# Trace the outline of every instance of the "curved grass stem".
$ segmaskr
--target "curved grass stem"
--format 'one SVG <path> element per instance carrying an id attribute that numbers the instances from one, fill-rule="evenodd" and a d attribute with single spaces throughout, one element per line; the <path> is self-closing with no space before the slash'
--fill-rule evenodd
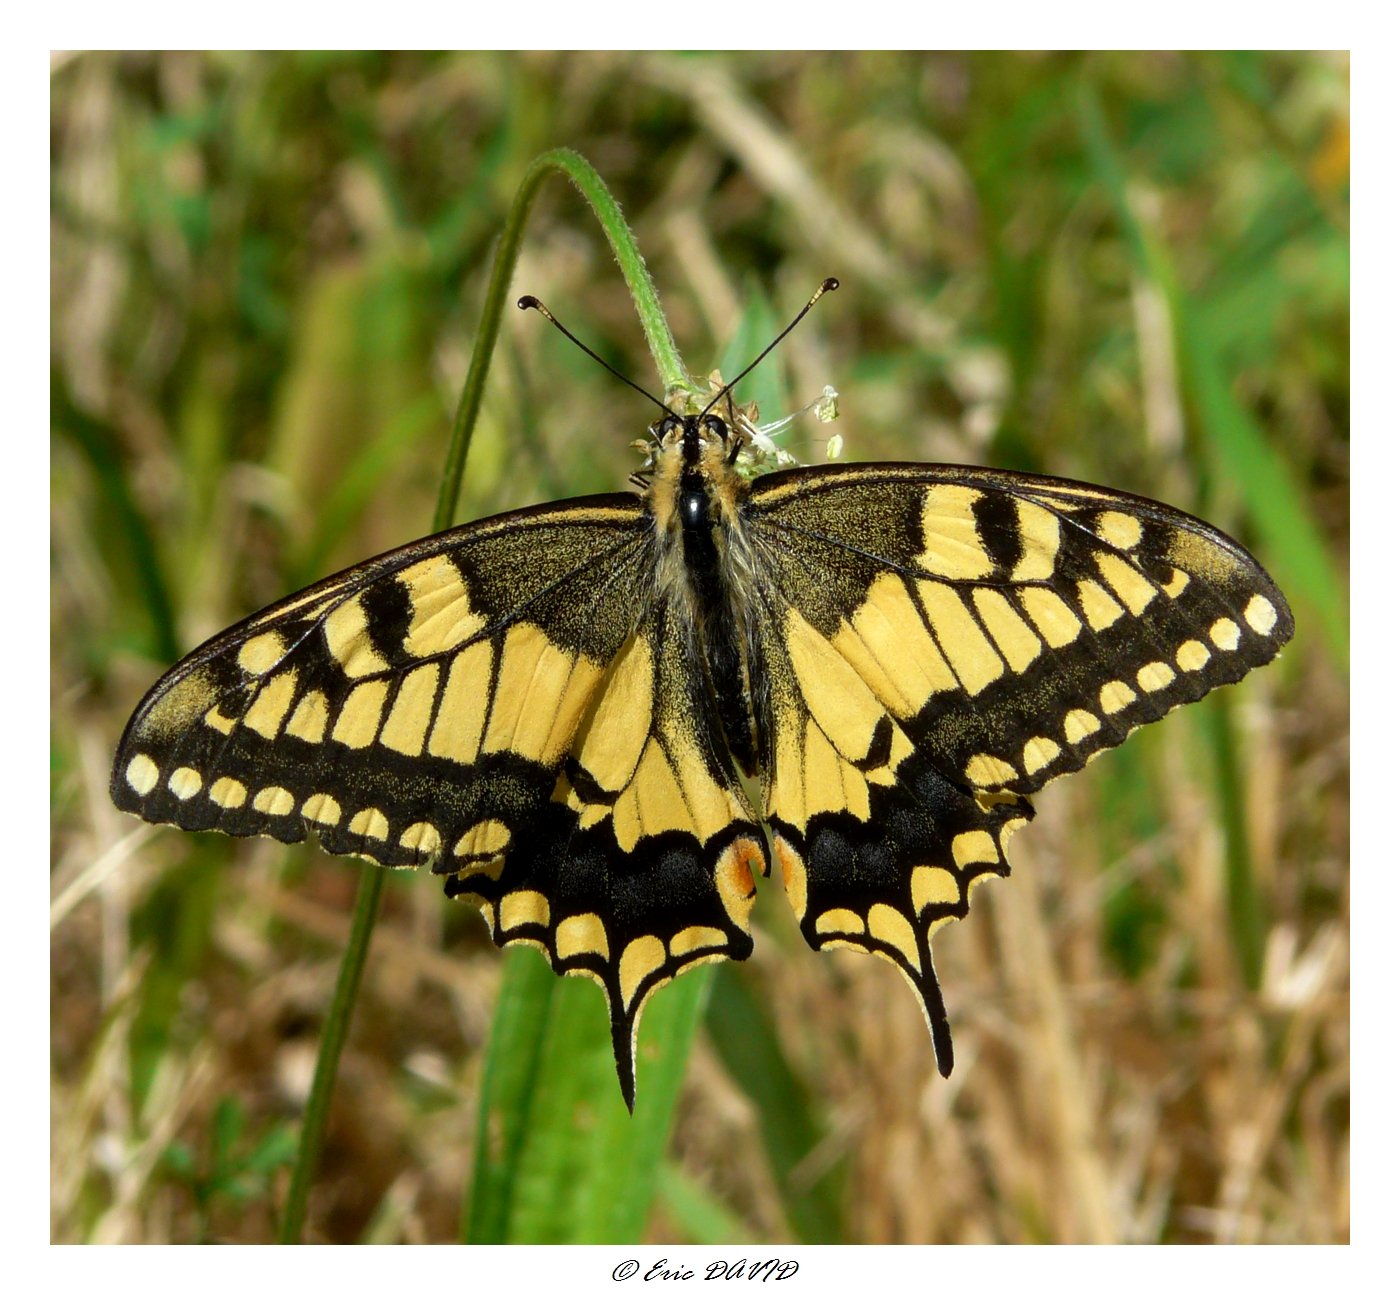
<path id="1" fill-rule="evenodd" d="M 698 390 L 682 363 L 643 257 L 617 203 L 595 169 L 579 154 L 566 148 L 540 154 L 530 165 L 512 203 L 494 259 L 470 364 L 454 419 L 432 527 L 435 532 L 450 527 L 457 506 L 468 450 L 480 411 L 486 379 L 498 336 L 529 213 L 544 179 L 555 172 L 567 177 L 590 205 L 608 239 L 633 299 L 654 361 L 667 393 L 677 389 Z M 362 869 L 349 936 L 322 1035 L 288 1195 L 278 1231 L 282 1244 L 301 1241 L 310 1188 L 321 1154 L 338 1068 L 359 988 L 381 898 L 385 871 L 367 864 Z"/>

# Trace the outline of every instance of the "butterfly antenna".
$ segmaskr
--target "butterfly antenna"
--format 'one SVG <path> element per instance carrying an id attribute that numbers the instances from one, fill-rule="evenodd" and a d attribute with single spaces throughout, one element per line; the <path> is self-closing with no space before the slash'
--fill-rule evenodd
<path id="1" fill-rule="evenodd" d="M 821 284 L 806 304 L 782 332 L 745 368 L 716 394 L 702 412 L 702 418 L 719 400 L 725 396 L 767 356 L 797 325 L 824 294 L 839 288 L 839 281 L 833 277 L 827 277 Z"/>
<path id="2" fill-rule="evenodd" d="M 534 309 L 544 316 L 549 322 L 572 342 L 616 377 L 654 403 L 666 414 L 672 414 L 671 410 L 653 395 L 617 370 L 577 337 L 561 323 L 538 298 L 532 295 L 525 295 L 518 298 L 517 305 L 520 310 Z"/>

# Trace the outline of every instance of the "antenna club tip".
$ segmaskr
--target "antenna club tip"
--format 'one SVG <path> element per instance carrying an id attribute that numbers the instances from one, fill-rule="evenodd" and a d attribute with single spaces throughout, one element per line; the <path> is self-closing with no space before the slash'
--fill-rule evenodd
<path id="1" fill-rule="evenodd" d="M 832 291 L 837 290 L 840 286 L 840 281 L 834 277 L 828 277 L 823 280 L 821 287 L 823 292 Z"/>
<path id="2" fill-rule="evenodd" d="M 527 294 L 521 296 L 517 301 L 517 307 L 522 310 L 533 309 L 539 309 L 542 304 L 537 297 Z"/>

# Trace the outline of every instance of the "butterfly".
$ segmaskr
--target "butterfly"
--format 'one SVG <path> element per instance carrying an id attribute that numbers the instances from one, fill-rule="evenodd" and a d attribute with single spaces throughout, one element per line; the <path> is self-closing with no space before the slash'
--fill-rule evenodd
<path id="1" fill-rule="evenodd" d="M 1291 637 L 1294 621 L 1280 589 L 1242 546 L 1197 518 L 1145 498 L 1058 478 L 964 466 L 900 463 L 800 467 L 753 477 L 754 424 L 728 400 L 732 383 L 701 407 L 662 408 L 638 490 L 529 507 L 433 535 L 330 576 L 217 635 L 170 670 L 137 706 L 116 752 L 110 791 L 117 806 L 153 822 L 298 843 L 313 834 L 326 851 L 442 875 L 447 893 L 477 906 L 498 945 L 534 944 L 560 974 L 589 976 L 604 990 L 621 1093 L 634 1104 L 636 1031 L 649 996 L 690 966 L 750 955 L 755 879 L 776 864 L 792 911 L 810 946 L 872 952 L 897 966 L 922 1004 L 940 1073 L 951 1073 L 954 1047 L 930 943 L 937 928 L 967 914 L 974 885 L 1009 872 L 1007 839 L 1034 814 L 1028 797 L 1146 724 L 1269 661 Z"/>

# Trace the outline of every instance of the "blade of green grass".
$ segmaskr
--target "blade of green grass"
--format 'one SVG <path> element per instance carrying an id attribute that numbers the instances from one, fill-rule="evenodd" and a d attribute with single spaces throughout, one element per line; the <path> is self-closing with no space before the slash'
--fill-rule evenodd
<path id="1" fill-rule="evenodd" d="M 686 1244 L 711 1245 L 755 1244 L 758 1239 L 742 1218 L 694 1177 L 669 1164 L 663 1167 L 660 1180 L 659 1199 L 671 1223 Z"/>
<path id="2" fill-rule="evenodd" d="M 785 1058 L 770 1017 L 736 969 L 723 965 L 718 972 L 705 1023 L 713 1046 L 741 1090 L 751 1095 L 759 1110 L 758 1125 L 787 1217 L 797 1238 L 808 1244 L 839 1244 L 845 1239 L 842 1205 L 844 1168 L 836 1163 L 812 1177 L 799 1171 L 822 1142 L 825 1133 L 812 1099 Z"/>
<path id="3" fill-rule="evenodd" d="M 638 1101 L 630 1117 L 616 1083 L 606 1008 L 595 988 L 578 979 L 558 980 L 537 952 L 514 950 L 500 993 L 483 1089 L 471 1202 L 464 1221 L 464 1240 L 474 1243 L 620 1243 L 639 1240 L 648 1217 L 685 1069 L 689 1042 L 697 1026 L 709 976 L 708 968 L 688 973 L 649 1003 L 638 1044 Z"/>
<path id="4" fill-rule="evenodd" d="M 179 651 L 170 592 L 147 518 L 135 502 L 127 474 L 113 447 L 121 442 L 115 430 L 77 407 L 56 367 L 51 374 L 51 419 L 55 431 L 71 438 L 91 465 L 105 503 L 116 519 L 116 532 L 124 539 L 129 561 L 129 576 L 140 593 L 150 627 L 149 651 L 156 660 L 168 661 L 177 658 Z"/>
<path id="5" fill-rule="evenodd" d="M 1172 313 L 1186 401 L 1219 477 L 1239 493 L 1287 596 L 1307 606 L 1312 615 L 1298 617 L 1302 633 L 1311 626 L 1321 635 L 1338 669 L 1346 671 L 1348 659 L 1348 615 L 1344 587 L 1328 554 L 1327 544 L 1286 461 L 1274 450 L 1262 428 L 1233 395 L 1222 359 L 1226 339 L 1219 337 L 1182 288 L 1166 245 L 1138 218 L 1129 199 L 1126 172 L 1094 89 L 1085 83 L 1079 101 L 1081 133 L 1099 179 L 1108 194 L 1139 268 L 1158 288 Z"/>
<path id="6" fill-rule="evenodd" d="M 1289 469 L 1259 426 L 1232 394 L 1221 358 L 1227 339 L 1218 337 L 1181 286 L 1165 245 L 1138 219 L 1129 200 L 1125 172 L 1097 97 L 1087 87 L 1080 98 L 1081 128 L 1098 175 L 1109 194 L 1141 271 L 1157 285 L 1172 312 L 1185 397 L 1205 441 L 1206 459 L 1221 480 L 1237 490 L 1266 546 L 1288 596 L 1308 606 L 1314 614 L 1299 624 L 1315 624 L 1339 669 L 1345 670 L 1348 655 L 1346 605 L 1323 538 Z M 1223 699 L 1213 698 L 1194 713 L 1210 758 L 1226 839 L 1226 885 L 1232 942 L 1246 984 L 1257 986 L 1262 965 L 1266 921 L 1247 847 L 1240 776 Z"/>
<path id="7" fill-rule="evenodd" d="M 638 1043 L 638 1095 L 634 1112 L 630 1116 L 617 1093 L 602 1105 L 602 1119 L 590 1162 L 588 1180 L 579 1186 L 579 1210 L 572 1240 L 588 1244 L 640 1240 L 652 1206 L 695 1033 L 698 1029 L 716 968 L 704 965 L 686 973 L 649 1003 Z M 611 1055 L 606 1069 L 612 1076 Z"/>
<path id="8" fill-rule="evenodd" d="M 734 333 L 716 365 L 726 381 L 741 371 L 773 340 L 782 326 L 770 301 L 757 285 L 750 284 L 747 294 L 744 309 Z M 783 367 L 780 352 L 772 355 L 739 383 L 734 392 L 735 403 L 757 402 L 761 418 L 770 421 L 790 413 L 787 383 L 783 381 Z"/>
<path id="9" fill-rule="evenodd" d="M 1097 857 L 1105 868 L 1120 863 L 1135 847 L 1159 837 L 1165 827 L 1152 776 L 1161 743 L 1157 732 L 1149 730 L 1133 735 L 1133 740 L 1116 752 L 1112 761 L 1104 761 L 1100 781 Z M 1166 915 L 1156 879 L 1128 874 L 1104 894 L 1099 914 L 1104 948 L 1124 975 L 1135 979 L 1154 962 Z"/>
<path id="10" fill-rule="evenodd" d="M 213 939 L 213 928 L 225 893 L 225 873 L 218 864 L 228 859 L 229 842 L 205 837 L 192 843 L 183 861 L 167 873 L 131 919 L 133 943 L 150 949 L 150 959 L 140 982 L 137 1010 L 131 1024 L 128 1048 L 132 1102 L 137 1113 L 144 1107 L 156 1069 L 169 1050 L 172 1033 L 180 1028 L 182 1001 L 208 955 Z"/>
<path id="11" fill-rule="evenodd" d="M 1212 789 L 1216 800 L 1218 819 L 1224 830 L 1226 900 L 1232 946 L 1243 982 L 1252 990 L 1257 990 L 1261 980 L 1268 920 L 1249 847 L 1244 790 L 1237 740 L 1230 724 L 1231 696 L 1218 694 L 1206 699 L 1192 713 L 1211 775 L 1202 784 Z"/>
<path id="12" fill-rule="evenodd" d="M 545 961 L 529 949 L 508 951 L 487 1054 L 478 1114 L 477 1142 L 468 1203 L 462 1219 L 462 1240 L 472 1243 L 497 1244 L 507 1241 L 516 1185 L 521 1175 L 526 1134 L 541 1057 L 549 1027 L 553 997 L 560 983 Z"/>
<path id="13" fill-rule="evenodd" d="M 1192 403 L 1219 461 L 1222 475 L 1237 487 L 1249 509 L 1253 526 L 1263 540 L 1286 596 L 1303 604 L 1312 614 L 1299 616 L 1300 632 L 1319 632 L 1338 671 L 1345 673 L 1349 666 L 1349 616 L 1345 587 L 1329 556 L 1326 543 L 1285 460 L 1275 452 L 1256 421 L 1235 398 L 1219 359 L 1219 349 L 1208 325 L 1193 308 L 1184 307 L 1178 324 L 1182 342 L 1183 374 Z"/>

